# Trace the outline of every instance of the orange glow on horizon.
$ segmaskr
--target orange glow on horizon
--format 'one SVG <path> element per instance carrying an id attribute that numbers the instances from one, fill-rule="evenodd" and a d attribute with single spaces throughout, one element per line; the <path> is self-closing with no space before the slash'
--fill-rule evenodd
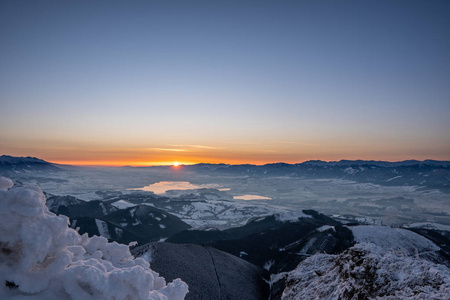
<path id="1" fill-rule="evenodd" d="M 52 160 L 51 163 L 59 164 L 63 165 L 86 166 L 97 166 L 114 167 L 131 166 L 135 167 L 156 166 L 173 166 L 186 165 L 196 164 L 196 162 L 183 162 L 181 163 L 177 162 L 177 165 L 173 162 L 168 162 L 164 161 L 160 162 L 153 162 L 119 161 L 60 161 Z"/>
<path id="2" fill-rule="evenodd" d="M 375 160 L 390 161 L 392 162 L 413 159 L 422 160 L 428 158 L 402 157 L 397 159 L 395 158 L 388 159 L 368 157 L 340 157 L 320 157 L 319 155 L 316 157 L 303 157 L 296 159 L 292 157 L 289 159 L 268 159 L 256 157 L 251 159 L 228 157 L 202 157 L 183 157 L 179 160 L 176 160 L 172 157 L 164 158 L 158 161 L 148 160 L 137 158 L 128 160 L 120 159 L 114 160 L 114 158 L 103 160 L 94 159 L 90 160 L 82 159 L 78 160 L 74 159 L 70 160 L 60 159 L 54 159 L 43 157 L 39 157 L 45 160 L 56 164 L 93 167 L 119 167 L 126 166 L 139 167 L 162 166 L 171 166 L 175 168 L 179 168 L 183 165 L 190 165 L 202 163 L 218 164 L 222 163 L 227 164 L 246 164 L 261 165 L 280 162 L 292 164 L 305 162 L 309 160 L 338 161 L 342 159 L 351 160 L 355 160 L 359 159 L 364 160 Z"/>
<path id="3" fill-rule="evenodd" d="M 220 164 L 222 163 L 227 164 L 247 164 L 262 165 L 271 163 L 275 163 L 275 161 L 252 161 L 236 160 L 230 161 L 216 160 L 212 160 L 207 160 L 175 162 L 171 161 L 150 162 L 146 161 L 142 162 L 136 161 L 76 161 L 54 160 L 48 160 L 49 162 L 57 164 L 66 165 L 80 166 L 93 167 L 121 167 L 125 166 L 138 167 L 163 166 L 171 166 L 177 168 L 181 167 L 183 165 L 192 165 L 201 163 Z M 296 162 L 285 162 L 288 163 L 298 163 Z"/>

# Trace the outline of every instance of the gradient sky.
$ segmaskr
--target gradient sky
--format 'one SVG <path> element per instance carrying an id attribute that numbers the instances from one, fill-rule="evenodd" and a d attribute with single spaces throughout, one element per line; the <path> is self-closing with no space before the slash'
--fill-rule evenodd
<path id="1" fill-rule="evenodd" d="M 372 159 L 378 160 L 431 159 L 450 160 L 450 1 L 122 1 L 3 1 L 0 5 L 0 154 L 19 156 L 34 156 L 54 162 L 85 164 L 162 164 L 177 161 L 184 163 L 207 162 L 243 163 L 300 162 L 307 160 Z"/>

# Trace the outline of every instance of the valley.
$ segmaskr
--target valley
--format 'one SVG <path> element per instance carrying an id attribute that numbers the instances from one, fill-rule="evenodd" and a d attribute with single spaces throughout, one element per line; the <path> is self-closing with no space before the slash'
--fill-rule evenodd
<path id="1" fill-rule="evenodd" d="M 347 178 L 357 172 L 348 170 L 348 164 L 355 167 L 363 162 L 347 162 L 332 174 L 326 168 L 334 166 L 326 164 L 299 174 L 299 166 L 286 165 L 244 166 L 200 165 L 173 167 L 129 168 L 85 168 L 55 165 L 41 169 L 43 163 L 29 164 L 3 167 L 2 175 L 10 177 L 14 183 L 12 190 L 28 187 L 30 183 L 37 184 L 44 192 L 48 209 L 55 214 L 69 217 L 69 227 L 90 237 L 101 236 L 109 241 L 129 245 L 134 256 L 145 258 L 156 272 L 171 280 L 179 277 L 188 284 L 190 291 L 185 299 L 197 299 L 200 295 L 214 298 L 218 294 L 233 298 L 242 293 L 230 283 L 237 279 L 247 290 L 246 299 L 290 299 L 282 295 L 308 295 L 309 289 L 298 290 L 299 286 L 306 283 L 313 286 L 327 276 L 349 276 L 336 269 L 340 259 L 358 265 L 358 256 L 384 260 L 383 251 L 403 251 L 406 257 L 397 259 L 433 269 L 435 264 L 450 267 L 450 227 L 447 182 L 437 189 L 434 185 L 392 184 L 398 177 L 375 183 L 367 182 L 370 177 L 389 178 L 393 173 L 402 174 L 423 169 L 424 175 L 439 173 L 439 181 L 448 177 L 449 168 L 446 162 L 421 163 L 411 166 L 409 162 L 394 166 L 380 166 L 381 163 L 364 162 L 364 168 L 378 168 L 378 172 L 366 178 L 359 177 Z M 311 272 L 311 264 L 317 265 L 319 274 L 307 278 L 297 275 L 303 272 Z M 398 282 L 398 286 L 411 286 L 409 278 Z M 342 286 L 323 287 L 342 293 Z M 322 171 L 331 178 L 317 178 Z M 232 269 L 225 268 L 230 263 L 240 267 Z M 364 295 L 375 295 L 375 291 L 366 290 Z M 388 280 L 372 274 L 374 280 Z M 197 273 L 185 272 L 186 268 L 197 270 Z M 385 296 L 396 291 L 386 291 Z M 445 293 L 437 288 L 436 293 Z"/>

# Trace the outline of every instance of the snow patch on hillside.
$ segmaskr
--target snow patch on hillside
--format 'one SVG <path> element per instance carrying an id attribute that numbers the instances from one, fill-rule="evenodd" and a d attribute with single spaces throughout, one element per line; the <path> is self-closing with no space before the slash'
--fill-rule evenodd
<path id="1" fill-rule="evenodd" d="M 362 226 L 356 226 L 348 227 L 352 232 L 357 243 L 372 243 L 385 249 L 405 249 L 410 253 L 415 253 L 416 249 L 419 253 L 431 251 L 439 251 L 440 249 L 438 246 L 426 238 L 418 234 L 408 230 L 399 228 L 392 228 L 384 226 Z"/>
<path id="2" fill-rule="evenodd" d="M 402 176 L 396 176 L 394 177 L 386 180 L 386 182 L 387 182 L 397 179 L 402 178 Z"/>
<path id="3" fill-rule="evenodd" d="M 133 204 L 124 200 L 120 200 L 118 201 L 117 201 L 111 204 L 113 206 L 119 209 L 126 209 L 126 208 L 135 206 L 135 204 Z"/>
<path id="4" fill-rule="evenodd" d="M 95 219 L 95 222 L 99 232 L 100 236 L 104 237 L 108 239 L 112 239 L 111 238 L 106 222 L 103 221 L 98 219 Z"/>
<path id="5" fill-rule="evenodd" d="M 245 225 L 249 219 L 256 217 L 264 217 L 272 214 L 274 210 L 278 211 L 280 210 L 266 205 L 258 205 L 250 204 L 247 202 L 215 201 L 208 201 L 194 201 L 184 205 L 178 210 L 168 206 L 165 207 L 170 213 L 180 218 L 194 228 L 192 229 L 203 229 L 208 227 L 227 228 Z"/>
<path id="6" fill-rule="evenodd" d="M 450 226 L 437 223 L 427 222 L 417 222 L 419 223 L 414 223 L 404 226 L 406 228 L 422 228 L 435 230 L 446 231 L 450 232 Z"/>
<path id="7" fill-rule="evenodd" d="M 352 175 L 358 172 L 360 170 L 354 169 L 351 167 L 346 167 L 348 168 L 344 169 L 344 173 L 345 172 L 351 175 Z"/>
<path id="8" fill-rule="evenodd" d="M 304 214 L 303 212 L 294 211 L 290 211 L 288 212 L 283 212 L 275 214 L 275 219 L 280 222 L 296 222 L 300 219 L 298 218 L 312 218 L 312 216 Z"/>
<path id="9" fill-rule="evenodd" d="M 164 279 L 149 268 L 149 263 L 143 259 L 134 259 L 127 246 L 116 243 L 108 243 L 105 238 L 96 236 L 90 238 L 86 235 L 80 236 L 78 232 L 68 227 L 69 221 L 66 216 L 57 216 L 49 211 L 45 204 L 46 198 L 38 186 L 31 186 L 12 188 L 11 182 L 2 178 L 0 182 L 0 283 L 0 299 L 46 299 L 50 300 L 121 299 L 183 299 L 188 290 L 187 284 L 178 279 L 167 285 Z"/>
<path id="10" fill-rule="evenodd" d="M 324 225 L 316 229 L 316 231 L 321 232 L 323 232 L 331 229 L 331 230 L 335 231 L 335 227 L 334 226 Z"/>

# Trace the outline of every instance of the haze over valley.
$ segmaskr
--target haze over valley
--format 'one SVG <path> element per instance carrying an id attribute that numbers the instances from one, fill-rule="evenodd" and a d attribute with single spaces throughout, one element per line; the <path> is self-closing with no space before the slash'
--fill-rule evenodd
<path id="1" fill-rule="evenodd" d="M 155 198 L 182 199 L 191 202 L 189 206 L 178 206 L 185 218 L 187 211 L 201 210 L 207 215 L 188 221 L 194 223 L 205 218 L 226 223 L 222 226 L 229 226 L 228 222 L 244 222 L 254 214 L 267 214 L 271 211 L 299 211 L 303 209 L 314 209 L 331 216 L 374 224 L 398 226 L 422 222 L 434 222 L 450 225 L 450 207 L 448 206 L 450 186 L 449 163 L 436 161 L 408 161 L 395 163 L 368 161 L 355 161 L 327 162 L 312 161 L 299 164 L 239 165 L 217 165 L 205 164 L 185 166 L 151 167 L 89 168 L 62 166 L 47 163 L 41 166 L 31 163 L 31 169 L 37 168 L 38 172 L 26 172 L 29 167 L 25 164 L 19 168 L 3 172 L 22 181 L 38 183 L 46 193 L 58 195 L 69 195 L 87 201 L 94 200 L 117 199 L 117 206 L 139 204 L 139 196 L 144 202 L 147 196 Z M 241 210 L 251 207 L 256 211 L 247 216 Z M 236 211 L 236 220 L 233 220 L 230 210 Z M 3 161 L 2 169 L 9 170 L 7 165 Z M 51 166 L 55 168 L 49 172 L 45 170 Z"/>

